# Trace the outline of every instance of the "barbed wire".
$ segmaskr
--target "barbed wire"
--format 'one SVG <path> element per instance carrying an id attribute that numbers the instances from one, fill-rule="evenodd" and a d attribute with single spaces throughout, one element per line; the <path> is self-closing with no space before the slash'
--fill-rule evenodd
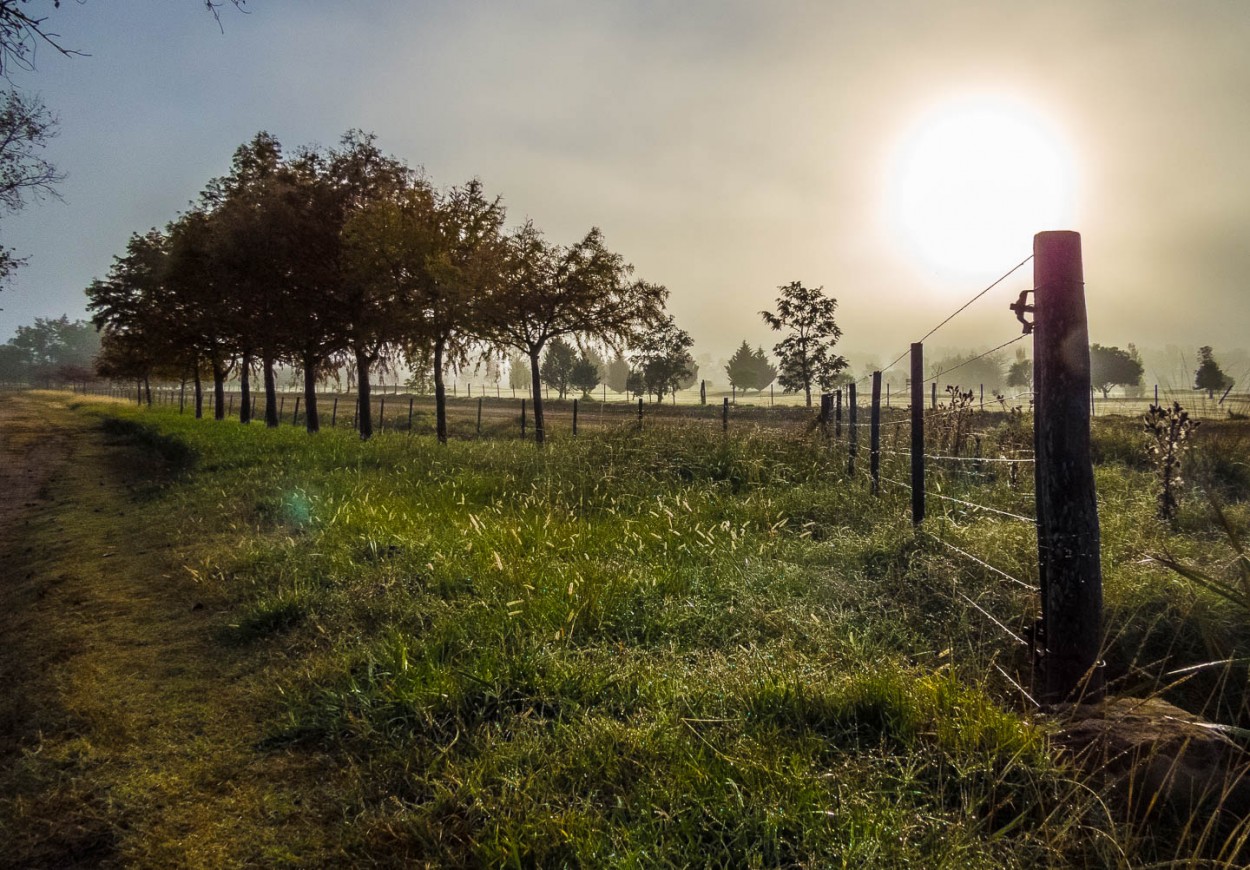
<path id="1" fill-rule="evenodd" d="M 968 596 L 958 589 L 954 589 L 955 593 L 962 598 L 1002 631 L 1011 637 L 1019 644 L 1024 646 L 1028 646 L 1027 642 Z"/>
<path id="2" fill-rule="evenodd" d="M 1029 333 L 1023 333 L 985 352 L 970 358 L 926 378 L 925 382 L 937 381 L 938 379 L 947 374 L 986 357 L 1015 343 L 1027 337 Z"/>
<path id="3" fill-rule="evenodd" d="M 916 343 L 922 343 L 961 313 L 1017 271 L 1033 258 L 1032 253 L 975 295 L 951 314 L 922 336 Z M 896 358 L 888 365 L 879 371 L 884 372 L 890 369 L 910 353 L 910 348 Z"/>
<path id="4" fill-rule="evenodd" d="M 931 539 L 1012 583 L 1034 592 L 1039 591 L 1039 587 L 1021 580 L 996 567 L 968 552 L 929 532 L 925 532 Z"/>

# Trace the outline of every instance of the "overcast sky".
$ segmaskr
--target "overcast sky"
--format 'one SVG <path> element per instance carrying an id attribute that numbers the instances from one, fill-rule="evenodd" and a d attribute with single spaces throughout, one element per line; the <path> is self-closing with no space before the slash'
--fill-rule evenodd
<path id="1" fill-rule="evenodd" d="M 249 15 L 222 10 L 223 34 L 197 0 L 63 3 L 58 11 L 39 1 L 65 45 L 90 54 L 67 59 L 41 49 L 36 70 L 12 76 L 60 115 L 60 132 L 48 155 L 67 174 L 62 201 L 38 203 L 0 223 L 0 241 L 31 259 L 0 297 L 0 341 L 37 316 L 84 315 L 83 287 L 106 271 L 132 232 L 166 224 L 213 177 L 226 171 L 233 149 L 263 128 L 287 145 L 332 144 L 350 127 L 374 131 L 383 147 L 447 186 L 477 176 L 507 204 L 512 224 L 531 217 L 555 241 L 570 243 L 596 224 L 643 278 L 669 287 L 671 312 L 696 340 L 695 352 L 725 358 L 739 342 L 774 343 L 758 316 L 786 281 L 822 286 L 838 300 L 844 348 L 888 359 L 1030 252 L 1033 230 L 1072 229 L 1082 232 L 1092 339 L 1111 344 L 1245 347 L 1250 300 L 1250 2 L 1078 2 L 1074 3 L 834 2 L 359 2 L 248 0 Z M 897 215 L 900 178 L 920 130 L 966 99 L 1010 105 L 1067 164 L 1065 226 L 1034 226 L 960 270 L 925 258 Z M 1032 281 L 1029 265 L 942 331 L 940 343 L 985 349 L 1018 333 L 1006 303 Z M 974 197 L 956 191 L 948 223 L 978 206 Z"/>

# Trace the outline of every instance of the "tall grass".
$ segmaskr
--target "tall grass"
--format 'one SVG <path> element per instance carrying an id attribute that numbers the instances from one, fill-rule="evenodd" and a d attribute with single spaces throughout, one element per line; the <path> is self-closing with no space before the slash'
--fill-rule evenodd
<path id="1" fill-rule="evenodd" d="M 845 449 L 812 433 L 746 432 L 729 436 L 694 426 L 615 430 L 536 448 L 516 440 L 450 442 L 388 433 L 362 445 L 349 431 L 304 432 L 110 409 L 184 446 L 197 460 L 161 497 L 203 557 L 189 571 L 236 601 L 220 639 L 273 658 L 282 723 L 266 742 L 267 751 L 326 751 L 354 772 L 353 787 L 342 795 L 344 848 L 358 859 L 516 865 L 1107 866 L 1189 857 L 1196 841 L 1170 829 L 1133 833 L 1079 775 L 1054 758 L 1028 711 L 1028 660 L 983 610 L 1020 634 L 1037 613 L 1036 594 L 952 553 L 952 543 L 1027 584 L 1036 581 L 1036 543 L 1029 525 L 958 508 L 936 515 L 918 536 L 908 523 L 904 492 L 888 487 L 874 498 L 862 475 L 847 477 Z M 1165 696 L 1224 721 L 1248 724 L 1245 670 L 1198 670 L 1179 684 L 1169 673 L 1219 659 L 1250 658 L 1250 616 L 1144 560 L 1158 550 L 1211 567 L 1214 530 L 1187 502 L 1174 530 L 1157 519 L 1148 466 L 1137 462 L 1127 433 L 1110 428 L 1096 437 L 1108 615 L 1107 654 L 1114 686 Z M 1004 465 L 933 471 L 937 491 L 1016 512 L 1030 512 L 1031 472 L 1013 474 Z M 1012 454 L 1023 444 L 1019 419 L 985 415 L 982 455 Z M 1230 506 L 1229 522 L 1245 526 L 1245 505 Z M 904 476 L 887 455 L 885 474 Z"/>

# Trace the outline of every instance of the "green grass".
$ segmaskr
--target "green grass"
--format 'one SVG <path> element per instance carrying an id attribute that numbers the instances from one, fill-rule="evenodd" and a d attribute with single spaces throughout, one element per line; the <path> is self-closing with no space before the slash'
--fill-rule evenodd
<path id="1" fill-rule="evenodd" d="M 363 445 L 350 432 L 277 429 L 110 408 L 107 426 L 182 469 L 157 495 L 199 560 L 187 570 L 233 603 L 217 642 L 271 659 L 279 721 L 257 751 L 327 753 L 350 774 L 335 795 L 344 819 L 332 838 L 352 860 L 468 866 L 1111 866 L 1190 857 L 1192 844 L 1169 828 L 1134 832 L 1052 754 L 1011 679 L 1028 686 L 1028 664 L 1016 646 L 957 591 L 1021 634 L 1037 610 L 1035 594 L 959 558 L 934 537 L 965 549 L 1026 583 L 1036 581 L 1036 542 L 1028 524 L 967 512 L 931 517 L 926 535 L 912 533 L 904 491 L 870 495 L 863 474 L 848 480 L 843 449 L 812 434 L 748 432 L 725 438 L 712 427 L 624 428 L 536 448 L 518 440 L 434 440 L 388 432 Z M 1152 479 L 1127 427 L 1107 424 L 1096 440 L 1108 622 L 1107 658 L 1114 687 L 1157 693 L 1225 722 L 1250 724 L 1245 667 L 1203 670 L 1173 688 L 1169 671 L 1218 659 L 1250 658 L 1247 615 L 1143 560 L 1160 549 L 1218 570 L 1217 534 L 1192 494 L 1175 529 L 1155 520 Z M 933 476 L 941 493 L 1031 514 L 1031 465 L 1012 481 L 1005 466 Z M 1017 420 L 988 416 L 985 456 L 1025 446 Z M 1207 464 L 1234 476 L 1246 455 Z M 1228 515 L 1245 527 L 1247 506 L 1237 502 Z M 905 480 L 905 471 L 887 456 L 886 475 Z"/>

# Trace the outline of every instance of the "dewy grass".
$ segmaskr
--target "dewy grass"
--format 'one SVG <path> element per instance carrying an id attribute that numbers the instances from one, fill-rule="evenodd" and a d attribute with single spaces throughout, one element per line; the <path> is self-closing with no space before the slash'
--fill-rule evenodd
<path id="1" fill-rule="evenodd" d="M 869 494 L 864 445 L 856 478 L 847 478 L 845 449 L 812 433 L 722 433 L 695 426 L 632 428 L 552 441 L 543 451 L 518 440 L 455 441 L 388 432 L 362 445 L 352 433 L 199 421 L 175 413 L 108 410 L 198 456 L 194 469 L 159 495 L 198 555 L 188 574 L 234 601 L 219 640 L 270 658 L 280 719 L 258 751 L 328 753 L 351 783 L 329 797 L 344 807 L 337 845 L 354 861 L 547 866 L 1102 866 L 1171 858 L 1178 847 L 1168 834 L 1132 839 L 1084 783 L 1053 759 L 1009 676 L 1026 685 L 1028 663 L 969 599 L 1020 633 L 1036 612 L 1035 593 L 953 555 L 936 537 L 959 547 L 1027 584 L 1036 582 L 1035 540 L 1028 524 L 958 509 L 933 516 L 924 535 L 911 532 L 904 493 Z M 1155 520 L 1148 473 L 1133 466 L 1117 433 L 1114 463 L 1100 467 L 1110 667 L 1121 684 L 1167 685 L 1167 671 L 1209 660 L 1195 624 L 1217 624 L 1228 656 L 1250 655 L 1246 619 L 1179 586 L 1141 556 L 1154 548 L 1207 560 L 1211 533 L 1183 515 L 1177 531 Z M 1031 469 L 1014 476 L 1001 466 L 933 473 L 936 491 L 1021 512 L 1030 511 Z M 1215 710 L 1243 709 L 1244 684 L 1192 680 L 1173 691 L 1177 701 L 1223 693 Z M 983 442 L 986 457 L 1018 447 L 1010 419 Z M 1181 623 L 1147 619 L 1162 608 Z"/>

